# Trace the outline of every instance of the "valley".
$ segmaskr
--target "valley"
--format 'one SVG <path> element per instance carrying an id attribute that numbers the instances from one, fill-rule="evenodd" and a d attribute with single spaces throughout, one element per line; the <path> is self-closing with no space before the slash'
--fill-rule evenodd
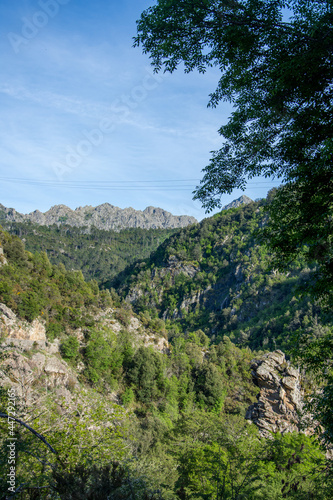
<path id="1" fill-rule="evenodd" d="M 223 488 L 220 498 L 311 498 L 329 498 L 329 481 L 318 482 L 317 467 L 326 469 L 326 453 L 314 436 L 315 424 L 306 405 L 307 398 L 317 386 L 316 376 L 296 365 L 301 332 L 314 339 L 325 339 L 332 328 L 332 313 L 302 290 L 315 271 L 304 260 L 294 261 L 287 272 L 278 271 L 261 235 L 261 229 L 267 226 L 267 200 L 243 203 L 183 228 L 161 229 L 126 228 L 116 232 L 90 227 L 89 231 L 64 224 L 45 226 L 2 218 L 0 264 L 1 385 L 2 409 L 8 407 L 8 390 L 15 390 L 17 415 L 47 440 L 55 454 L 26 429 L 16 423 L 17 483 L 28 499 L 44 488 L 43 498 L 128 498 L 165 499 L 214 498 L 216 488 Z M 6 471 L 6 423 L 2 420 L 2 470 Z M 6 491 L 6 482 L 1 480 L 0 491 Z"/>
<path id="2" fill-rule="evenodd" d="M 0 182 L 0 500 L 333 500 L 333 0 L 203 0 L 109 1 L 89 2 L 62 0 L 0 1 L 2 61 L 1 106 L 2 170 Z"/>

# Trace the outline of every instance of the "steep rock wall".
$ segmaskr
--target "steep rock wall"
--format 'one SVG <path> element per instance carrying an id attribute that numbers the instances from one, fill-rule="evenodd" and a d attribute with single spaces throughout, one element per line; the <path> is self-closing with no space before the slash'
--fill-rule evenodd
<path id="1" fill-rule="evenodd" d="M 269 437 L 271 433 L 280 432 L 282 433 L 287 432 L 299 431 L 301 422 L 300 417 L 303 407 L 303 400 L 304 394 L 301 385 L 301 379 L 299 370 L 295 368 L 287 361 L 283 352 L 279 350 L 267 354 L 260 360 L 253 360 L 251 367 L 253 379 L 254 383 L 259 387 L 260 391 L 257 397 L 258 401 L 250 406 L 247 411 L 246 419 L 254 423 L 259 429 L 260 434 L 265 437 Z"/>

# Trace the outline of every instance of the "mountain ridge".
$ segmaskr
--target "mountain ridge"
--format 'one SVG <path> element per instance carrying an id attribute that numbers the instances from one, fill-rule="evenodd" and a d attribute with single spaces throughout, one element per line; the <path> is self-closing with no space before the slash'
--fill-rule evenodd
<path id="1" fill-rule="evenodd" d="M 59 225 L 66 224 L 75 227 L 89 227 L 93 226 L 99 229 L 120 231 L 121 229 L 132 228 L 152 229 L 161 228 L 182 228 L 198 222 L 194 217 L 185 215 L 174 215 L 169 212 L 158 207 L 147 206 L 143 211 L 134 209 L 130 207 L 122 209 L 108 203 L 104 203 L 95 207 L 91 206 L 78 207 L 74 210 L 65 205 L 61 204 L 52 206 L 49 210 L 44 213 L 38 210 L 25 214 L 18 212 L 13 208 L 8 208 L 0 203 L 0 215 L 5 219 L 12 222 L 24 222 L 29 221 L 41 225 L 49 226 L 53 224 Z"/>

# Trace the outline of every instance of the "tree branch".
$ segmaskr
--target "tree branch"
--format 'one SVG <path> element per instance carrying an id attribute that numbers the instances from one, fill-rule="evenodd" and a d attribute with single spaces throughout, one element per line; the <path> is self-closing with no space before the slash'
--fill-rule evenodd
<path id="1" fill-rule="evenodd" d="M 3 413 L 0 413 L 0 417 L 14 420 L 26 428 L 31 432 L 47 446 L 52 452 L 53 453 L 57 455 L 58 454 L 54 449 L 46 440 L 43 436 L 36 431 L 27 424 L 19 419 L 18 419 L 15 417 L 9 416 Z"/>

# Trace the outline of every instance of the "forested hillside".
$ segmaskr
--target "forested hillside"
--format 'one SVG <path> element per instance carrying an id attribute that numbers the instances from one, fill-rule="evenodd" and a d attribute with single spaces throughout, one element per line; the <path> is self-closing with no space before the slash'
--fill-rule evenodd
<path id="1" fill-rule="evenodd" d="M 269 349 L 282 348 L 288 351 L 292 345 L 291 341 L 300 328 L 304 328 L 314 336 L 320 335 L 321 325 L 331 324 L 333 317 L 329 312 L 325 312 L 307 295 L 302 293 L 305 285 L 311 282 L 314 268 L 310 269 L 302 259 L 295 260 L 286 272 L 282 273 L 273 268 L 272 259 L 262 237 L 261 230 L 267 222 L 267 216 L 264 210 L 268 201 L 264 200 L 234 209 L 230 209 L 207 219 L 198 224 L 183 229 L 165 241 L 145 263 L 136 264 L 123 273 L 124 284 L 120 287 L 127 301 L 132 303 L 136 311 L 149 311 L 153 317 L 157 315 L 165 320 L 171 331 L 178 332 L 202 329 L 212 341 L 218 343 L 227 335 L 238 345 Z"/>
<path id="2" fill-rule="evenodd" d="M 324 454 L 312 438 L 296 433 L 275 436 L 273 440 L 260 436 L 256 427 L 245 420 L 246 411 L 256 399 L 258 388 L 252 381 L 251 360 L 255 357 L 261 359 L 265 353 L 234 345 L 228 336 L 215 337 L 213 343 L 195 324 L 192 328 L 180 318 L 168 319 L 166 324 L 156 316 L 155 310 L 133 312 L 129 304 L 121 300 L 114 292 L 100 291 L 96 282 L 85 282 L 80 271 L 67 271 L 63 265 L 52 265 L 46 254 L 26 252 L 20 239 L 1 230 L 0 302 L 4 304 L 1 310 L 2 355 L 1 360 L 1 406 L 8 409 L 8 387 L 15 391 L 17 416 L 45 437 L 55 453 L 17 423 L 17 484 L 27 499 L 38 498 L 70 499 L 81 498 L 103 499 L 107 497 L 121 499 L 171 499 L 214 498 L 216 488 L 224 498 L 284 498 L 285 494 L 293 498 L 328 498 L 329 482 L 318 479 L 314 469 L 325 470 Z M 1 477 L 5 479 L 7 470 L 6 421 L 1 421 L 2 446 L 0 456 Z M 172 244 L 172 256 L 187 247 L 183 236 L 179 249 L 174 248 L 177 240 L 172 236 L 154 256 L 155 266 Z M 224 215 L 240 238 L 234 220 L 244 209 L 244 220 L 250 223 L 254 206 L 242 208 Z M 194 269 L 206 257 L 192 259 L 202 225 L 192 234 L 193 244 L 187 251 Z M 39 333 L 46 326 L 46 337 L 40 334 L 38 342 L 28 339 L 24 334 L 37 326 Z M 284 363 L 280 369 L 289 373 L 288 363 Z M 218 215 L 209 222 L 214 225 L 220 220 Z M 2 478 L 1 491 L 6 491 L 7 485 Z M 187 258 L 183 267 L 191 266 Z M 210 241 L 207 231 L 205 246 Z"/>
<path id="3" fill-rule="evenodd" d="M 296 260 L 285 273 L 281 273 L 272 267 L 272 259 L 260 236 L 260 230 L 268 219 L 264 211 L 267 201 L 261 201 L 222 212 L 197 224 L 178 230 L 162 230 L 127 229 L 120 232 L 106 231 L 92 228 L 87 232 L 68 226 L 37 226 L 30 223 L 6 223 L 10 232 L 18 235 L 24 240 L 26 248 L 31 252 L 44 251 L 52 264 L 64 264 L 66 269 L 80 270 L 86 279 L 94 279 L 101 289 L 116 288 L 126 301 L 132 303 L 136 311 L 152 318 L 158 317 L 166 321 L 169 336 L 182 332 L 188 332 L 200 329 L 213 341 L 217 343 L 227 334 L 237 345 L 268 349 L 282 348 L 289 351 L 290 341 L 301 327 L 317 336 L 323 325 L 332 323 L 332 315 L 321 310 L 320 306 L 306 295 L 301 296 L 302 288 L 312 279 L 313 269 L 308 268 L 304 259 Z"/>
<path id="4" fill-rule="evenodd" d="M 42 226 L 28 222 L 12 222 L 0 218 L 0 222 L 7 231 L 20 237 L 25 243 L 25 247 L 29 252 L 43 251 L 47 253 L 48 257 L 53 264 L 64 264 L 67 269 L 81 270 L 87 280 L 95 279 L 99 285 L 106 287 L 113 286 L 113 279 L 127 266 L 141 259 L 145 259 L 169 236 L 178 230 L 176 229 L 144 229 L 138 228 L 124 229 L 120 232 L 101 230 L 93 226 L 84 228 L 71 227 L 65 224 L 60 225 Z"/>

